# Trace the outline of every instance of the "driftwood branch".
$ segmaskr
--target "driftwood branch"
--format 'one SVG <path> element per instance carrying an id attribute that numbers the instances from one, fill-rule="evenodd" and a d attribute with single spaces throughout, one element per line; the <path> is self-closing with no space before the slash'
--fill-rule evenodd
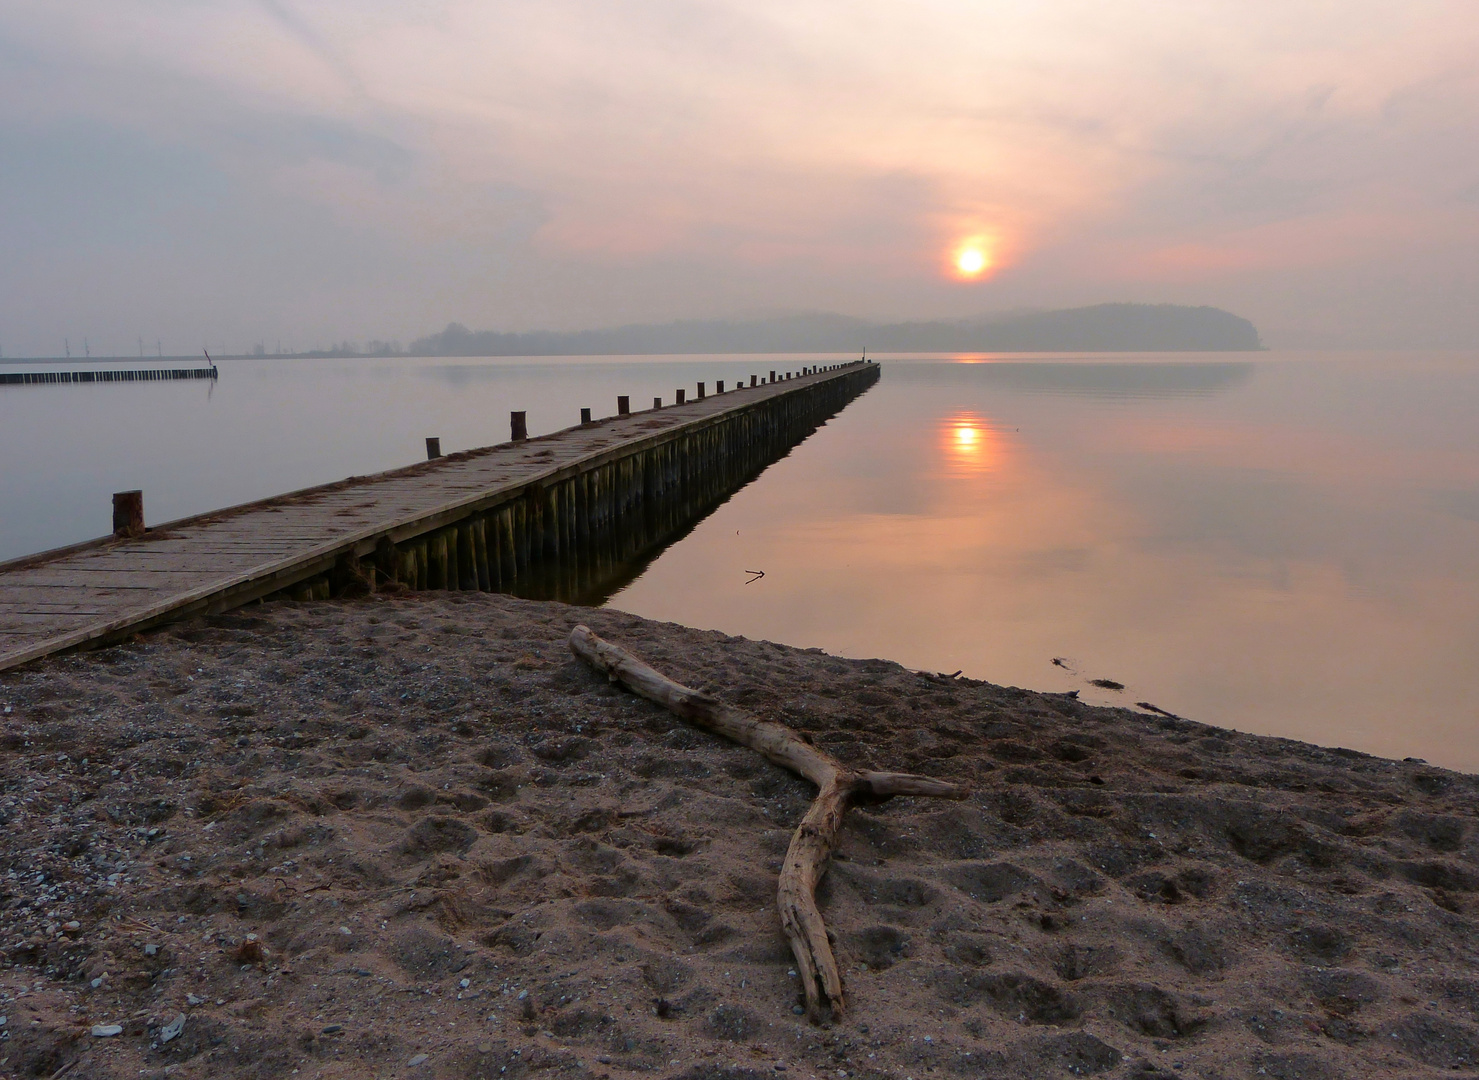
<path id="1" fill-rule="evenodd" d="M 825 1013 L 838 1016 L 845 1006 L 841 978 L 815 898 L 815 890 L 836 843 L 844 814 L 855 796 L 931 796 L 956 799 L 965 797 L 965 789 L 955 784 L 911 774 L 852 770 L 783 725 L 758 719 L 710 696 L 672 681 L 627 651 L 598 637 L 587 626 L 579 625 L 570 634 L 570 647 L 576 656 L 634 692 L 666 708 L 689 721 L 757 751 L 772 762 L 799 774 L 819 787 L 818 795 L 793 835 L 778 883 L 778 903 L 782 926 L 796 960 L 811 1018 L 820 1021 Z"/>

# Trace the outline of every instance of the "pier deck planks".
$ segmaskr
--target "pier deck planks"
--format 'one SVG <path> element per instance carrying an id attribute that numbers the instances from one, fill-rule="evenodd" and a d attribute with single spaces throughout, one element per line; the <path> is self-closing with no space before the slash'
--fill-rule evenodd
<path id="1" fill-rule="evenodd" d="M 734 389 L 685 404 L 603 420 L 522 442 L 501 444 L 373 476 L 359 477 L 163 525 L 134 540 L 110 538 L 0 564 L 0 671 L 67 649 L 111 640 L 176 617 L 234 607 L 323 572 L 338 555 L 388 534 L 396 541 L 438 528 L 472 503 L 490 505 L 515 496 L 527 486 L 669 436 L 770 399 L 801 392 L 858 370 L 854 364 L 787 380 Z"/>

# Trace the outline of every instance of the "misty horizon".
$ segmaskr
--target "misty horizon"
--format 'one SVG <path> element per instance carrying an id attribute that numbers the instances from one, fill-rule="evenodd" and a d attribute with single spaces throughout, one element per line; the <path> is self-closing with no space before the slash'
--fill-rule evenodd
<path id="1" fill-rule="evenodd" d="M 569 331 L 514 332 L 473 329 L 454 322 L 403 347 L 400 342 L 344 340 L 304 350 L 260 343 L 243 351 L 216 350 L 216 359 L 251 357 L 324 358 L 721 354 L 838 354 L 873 348 L 874 353 L 1152 352 L 1265 351 L 1258 329 L 1248 320 L 1216 308 L 1169 305 L 1106 304 L 1065 310 L 1036 309 L 961 319 L 887 323 L 824 312 L 796 312 L 744 319 L 697 319 Z M 153 358 L 178 362 L 201 354 L 165 354 L 160 347 L 155 353 L 7 358 L 11 360 L 119 362 Z"/>

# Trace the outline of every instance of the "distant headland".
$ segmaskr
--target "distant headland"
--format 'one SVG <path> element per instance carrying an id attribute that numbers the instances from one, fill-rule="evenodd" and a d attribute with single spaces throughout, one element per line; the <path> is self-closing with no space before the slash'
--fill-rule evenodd
<path id="1" fill-rule="evenodd" d="M 1251 321 L 1213 306 L 1113 303 L 1068 309 L 1029 310 L 958 320 L 922 320 L 885 323 L 829 313 L 798 313 L 752 318 L 689 320 L 574 331 L 476 332 L 456 322 L 403 348 L 399 341 L 336 342 L 307 350 L 271 349 L 261 343 L 247 353 L 211 349 L 217 360 L 247 357 L 324 358 L 632 355 L 742 353 L 872 353 L 1071 352 L 1102 353 L 1151 352 L 1245 352 L 1266 350 Z M 70 356 L 66 360 L 81 363 L 131 361 L 137 358 L 125 355 Z M 161 349 L 155 360 L 192 361 L 203 355 L 165 355 Z M 0 364 L 27 362 L 5 356 Z M 141 341 L 138 359 L 145 358 Z"/>
<path id="2" fill-rule="evenodd" d="M 813 313 L 744 320 L 690 320 L 568 332 L 541 331 L 520 333 L 473 331 L 457 323 L 410 343 L 410 356 L 499 356 L 821 352 L 856 352 L 865 347 L 874 352 L 1245 352 L 1265 349 L 1253 322 L 1214 307 L 1117 303 L 1069 309 L 1023 312 L 975 319 L 877 323 L 841 315 Z"/>

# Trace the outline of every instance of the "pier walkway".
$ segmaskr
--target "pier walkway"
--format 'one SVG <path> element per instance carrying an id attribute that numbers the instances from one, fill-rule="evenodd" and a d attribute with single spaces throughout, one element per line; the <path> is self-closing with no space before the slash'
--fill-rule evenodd
<path id="1" fill-rule="evenodd" d="M 547 435 L 442 457 L 403 469 L 326 485 L 153 527 L 137 538 L 109 537 L 0 564 L 0 671 L 68 649 L 102 645 L 176 618 L 222 611 L 275 594 L 308 599 L 384 589 L 432 588 L 519 592 L 538 580 L 545 595 L 579 596 L 582 582 L 620 572 L 620 566 L 676 536 L 877 380 L 878 366 L 857 361 L 715 394 L 688 403 L 604 419 Z"/>

